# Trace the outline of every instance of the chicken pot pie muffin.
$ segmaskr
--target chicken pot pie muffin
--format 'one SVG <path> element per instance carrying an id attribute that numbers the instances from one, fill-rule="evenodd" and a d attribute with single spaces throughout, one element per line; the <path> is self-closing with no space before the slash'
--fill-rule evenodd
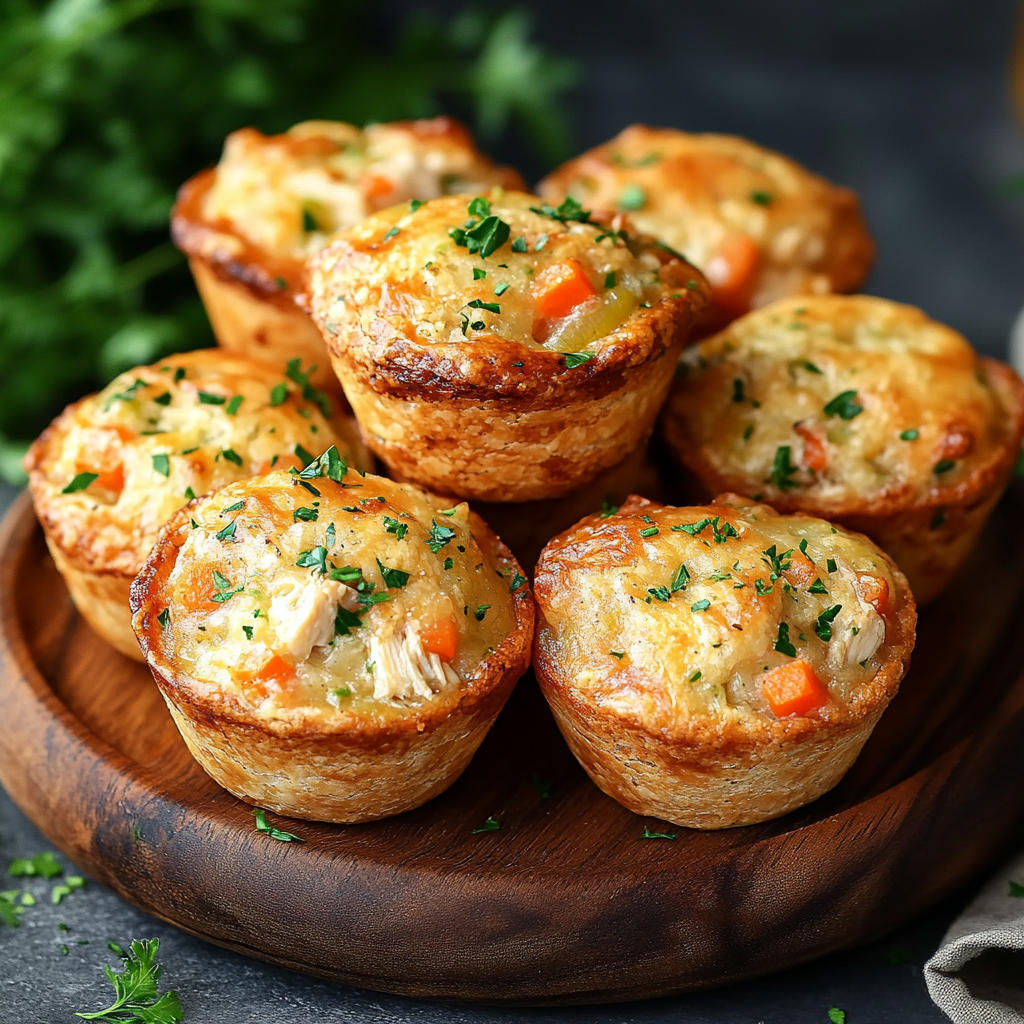
<path id="1" fill-rule="evenodd" d="M 894 558 L 908 578 L 919 606 L 936 597 L 966 559 L 1011 473 L 1024 434 L 1024 385 L 1010 368 L 997 360 L 978 356 L 961 335 L 914 308 L 867 296 L 786 299 L 745 317 L 686 353 L 664 415 L 664 431 L 677 457 L 698 476 L 710 494 L 726 489 L 758 496 L 784 511 L 806 510 L 867 534 Z"/>
<path id="2" fill-rule="evenodd" d="M 153 545 L 161 527 L 179 507 L 216 487 L 276 467 L 303 467 L 325 448 L 335 445 L 359 468 L 369 468 L 372 459 L 362 446 L 354 422 L 332 411 L 327 397 L 313 389 L 295 361 L 285 374 L 269 365 L 214 349 L 174 355 L 154 365 L 133 369 L 117 377 L 104 390 L 67 407 L 33 445 L 24 459 L 31 493 L 51 553 L 80 612 L 97 633 L 125 655 L 141 660 L 128 609 L 129 587 Z"/>
<path id="3" fill-rule="evenodd" d="M 613 139 L 564 164 L 539 185 L 539 193 L 553 203 L 569 196 L 596 209 L 626 211 L 639 230 L 661 238 L 701 269 L 712 285 L 717 327 L 751 309 L 788 295 L 855 291 L 865 280 L 876 253 L 853 190 L 834 185 L 780 154 L 734 136 L 689 133 L 634 124 Z"/>
<path id="4" fill-rule="evenodd" d="M 529 661 L 535 611 L 529 586 L 508 550 L 464 503 L 453 507 L 413 486 L 348 471 L 332 448 L 299 474 L 279 472 L 229 485 L 179 511 L 167 526 L 132 589 L 133 625 L 179 730 L 199 763 L 218 783 L 240 798 L 286 815 L 337 822 L 369 821 L 415 808 L 447 788 L 465 768 Z"/>
<path id="5" fill-rule="evenodd" d="M 195 176 L 182 187 L 172 215 L 172 237 L 185 252 L 220 346 L 277 363 L 294 357 L 319 365 L 313 382 L 321 388 L 338 389 L 318 332 L 296 300 L 305 290 L 304 260 L 336 231 L 355 224 L 374 211 L 413 198 L 421 200 L 498 185 L 523 188 L 521 176 L 509 167 L 498 167 L 479 151 L 466 128 L 451 118 L 369 125 L 364 131 L 349 124 L 326 121 L 303 122 L 282 135 L 266 136 L 250 127 L 228 135 L 220 164 Z"/>
<path id="6" fill-rule="evenodd" d="M 591 516 L 552 541 L 542 554 L 534 584 L 539 616 L 533 667 L 570 748 L 596 784 L 630 810 L 688 827 L 711 829 L 766 821 L 812 801 L 836 784 L 852 764 L 906 673 L 915 637 L 916 609 L 906 580 L 891 560 L 867 539 L 806 515 L 787 516 L 734 495 L 723 495 L 706 507 L 675 508 L 633 498 L 612 517 Z"/>
<path id="7" fill-rule="evenodd" d="M 488 501 L 527 501 L 563 496 L 624 459 L 648 433 L 667 392 L 675 361 L 705 300 L 703 279 L 694 269 L 661 246 L 628 236 L 624 229 L 592 224 L 589 213 L 570 201 L 555 209 L 524 193 L 493 190 L 485 196 L 444 197 L 424 204 L 405 204 L 371 216 L 310 259 L 311 311 L 328 345 L 335 368 L 369 445 L 396 474 L 442 492 Z"/>

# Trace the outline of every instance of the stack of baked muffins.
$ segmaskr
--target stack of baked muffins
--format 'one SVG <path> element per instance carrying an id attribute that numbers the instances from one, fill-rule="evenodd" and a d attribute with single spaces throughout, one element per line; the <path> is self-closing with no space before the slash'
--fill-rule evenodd
<path id="1" fill-rule="evenodd" d="M 171 228 L 188 257 L 221 346 L 130 371 L 60 415 L 27 455 L 30 486 L 54 558 L 82 615 L 123 654 L 146 659 L 187 745 L 206 772 L 238 797 L 284 814 L 338 822 L 368 821 L 416 807 L 445 789 L 464 769 L 530 662 L 569 747 L 597 785 L 631 810 L 689 827 L 716 828 L 770 819 L 822 795 L 847 771 L 902 681 L 915 642 L 916 606 L 937 597 L 967 557 L 1008 480 L 1024 435 L 1024 385 L 1005 364 L 978 356 L 963 337 L 913 308 L 856 294 L 874 255 L 855 195 L 744 139 L 635 127 L 556 170 L 530 195 L 515 171 L 492 164 L 457 123 L 445 118 L 367 128 L 313 121 L 271 138 L 249 128 L 229 136 L 221 162 L 182 187 Z M 646 452 L 658 420 L 672 464 L 660 466 Z"/>

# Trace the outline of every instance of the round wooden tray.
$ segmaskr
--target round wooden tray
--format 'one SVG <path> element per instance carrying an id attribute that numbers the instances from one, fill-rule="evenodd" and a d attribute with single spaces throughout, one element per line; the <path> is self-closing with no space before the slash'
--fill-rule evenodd
<path id="1" fill-rule="evenodd" d="M 544 1004 L 652 997 L 756 976 L 873 938 L 924 909 L 993 861 L 1024 819 L 1024 676 L 1024 544 L 1019 507 L 1010 498 L 1000 507 L 970 568 L 952 592 L 922 614 L 913 670 L 853 769 L 837 789 L 808 808 L 759 826 L 703 834 L 636 817 L 599 792 L 571 758 L 531 677 L 525 677 L 465 775 L 442 796 L 414 812 L 368 825 L 336 826 L 271 819 L 308 840 L 286 845 L 254 830 L 251 809 L 216 786 L 190 758 L 145 667 L 127 660 L 99 641 L 77 615 L 48 554 L 26 496 L 14 505 L 0 534 L 0 781 L 23 811 L 65 855 L 140 908 L 207 940 L 267 961 L 348 984 L 419 997 Z M 674 841 L 640 839 L 645 826 L 678 834 Z M 473 833 L 490 815 L 501 830 Z"/>

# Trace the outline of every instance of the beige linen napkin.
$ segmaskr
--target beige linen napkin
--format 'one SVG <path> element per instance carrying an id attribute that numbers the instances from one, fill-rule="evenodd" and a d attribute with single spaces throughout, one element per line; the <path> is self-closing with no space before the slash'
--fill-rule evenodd
<path id="1" fill-rule="evenodd" d="M 1024 856 L 1019 856 L 999 871 L 949 929 L 937 951 L 924 967 L 926 981 L 932 1000 L 957 1024 L 1024 1024 Z"/>

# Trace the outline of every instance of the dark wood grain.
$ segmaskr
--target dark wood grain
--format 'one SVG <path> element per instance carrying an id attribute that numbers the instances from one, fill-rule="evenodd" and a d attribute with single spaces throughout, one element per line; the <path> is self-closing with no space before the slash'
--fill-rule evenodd
<path id="1" fill-rule="evenodd" d="M 19 806 L 65 854 L 136 905 L 196 935 L 256 957 L 345 983 L 423 997 L 526 1003 L 593 1002 L 655 996 L 756 976 L 870 939 L 918 913 L 994 861 L 1024 823 L 1024 675 L 1024 550 L 1017 504 L 1007 501 L 956 591 L 923 612 L 914 667 L 856 765 L 837 789 L 809 807 L 763 825 L 707 834 L 678 829 L 676 841 L 641 841 L 643 826 L 662 824 L 634 816 L 596 790 L 571 758 L 530 676 L 524 679 L 467 772 L 446 794 L 412 813 L 368 825 L 285 824 L 308 842 L 284 845 L 254 831 L 250 809 L 213 784 L 188 755 L 145 668 L 121 657 L 96 638 L 75 612 L 24 497 L 11 511 L 0 537 L 0 780 Z M 471 833 L 490 815 L 502 822 L 497 832 Z M 534 787 L 534 776 L 554 788 L 548 799 Z"/>

